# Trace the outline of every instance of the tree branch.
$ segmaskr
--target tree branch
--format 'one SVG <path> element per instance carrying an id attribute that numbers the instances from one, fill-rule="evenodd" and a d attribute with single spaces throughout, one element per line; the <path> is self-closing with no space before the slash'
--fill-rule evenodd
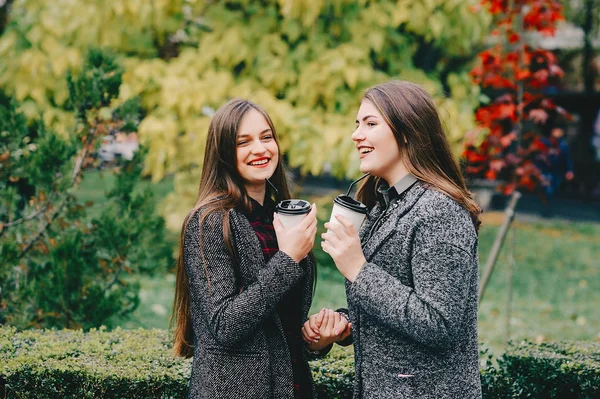
<path id="1" fill-rule="evenodd" d="M 63 199 L 53 214 L 36 234 L 21 251 L 18 256 L 19 259 L 23 257 L 44 233 L 59 215 L 71 197 L 68 193 Z M 70 184 L 70 188 L 73 188 L 78 177 L 82 172 L 83 164 L 88 153 L 88 149 L 92 142 L 95 136 L 97 124 L 97 120 L 95 120 L 93 128 L 89 131 L 86 142 L 83 148 L 81 155 L 77 161 L 74 168 Z"/>
<path id="2" fill-rule="evenodd" d="M 52 203 L 55 197 L 55 193 L 53 193 L 48 200 L 41 209 L 25 217 L 6 223 L 0 224 L 0 237 L 4 230 L 10 227 L 13 227 L 34 219 L 47 211 Z"/>

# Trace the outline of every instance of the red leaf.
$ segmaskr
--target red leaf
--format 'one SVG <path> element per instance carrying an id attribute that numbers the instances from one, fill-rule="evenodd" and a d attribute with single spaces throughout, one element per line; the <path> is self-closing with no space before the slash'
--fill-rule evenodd
<path id="1" fill-rule="evenodd" d="M 485 173 L 485 178 L 489 180 L 496 180 L 497 174 L 494 170 L 490 169 Z"/>

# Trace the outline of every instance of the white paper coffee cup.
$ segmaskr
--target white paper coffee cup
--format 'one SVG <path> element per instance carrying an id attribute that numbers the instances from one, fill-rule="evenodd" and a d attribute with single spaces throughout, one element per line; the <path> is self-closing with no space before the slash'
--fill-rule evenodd
<path id="1" fill-rule="evenodd" d="M 284 227 L 287 228 L 293 227 L 299 223 L 311 210 L 311 204 L 307 201 L 302 200 L 298 199 L 292 199 L 279 202 L 276 207 L 276 211 Z"/>
<path id="2" fill-rule="evenodd" d="M 355 200 L 348 196 L 340 195 L 334 199 L 334 203 L 329 223 L 335 223 L 340 224 L 340 223 L 335 216 L 340 215 L 351 221 L 356 231 L 358 232 L 368 212 L 367 207 L 360 202 Z"/>

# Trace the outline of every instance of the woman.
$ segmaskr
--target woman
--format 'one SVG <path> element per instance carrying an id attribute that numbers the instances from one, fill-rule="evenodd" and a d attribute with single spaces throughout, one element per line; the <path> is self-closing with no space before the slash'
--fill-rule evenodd
<path id="1" fill-rule="evenodd" d="M 194 357 L 190 385 L 189 398 L 314 398 L 314 387 L 307 361 L 311 351 L 326 348 L 334 339 L 331 328 L 322 330 L 320 342 L 306 346 L 301 338 L 300 329 L 310 307 L 315 276 L 313 259 L 310 255 L 316 232 L 316 207 L 295 227 L 285 229 L 274 213 L 274 204 L 265 183 L 268 178 L 278 189 L 282 200 L 290 197 L 274 127 L 267 113 L 257 105 L 245 100 L 231 100 L 217 111 L 210 124 L 197 203 L 187 216 L 182 229 L 174 308 L 174 350 L 179 356 Z"/>
<path id="2" fill-rule="evenodd" d="M 372 209 L 358 236 L 348 219 L 337 217 L 342 226 L 333 223 L 325 224 L 329 231 L 323 234 L 322 249 L 331 255 L 338 269 L 346 278 L 346 288 L 355 354 L 355 398 L 458 398 L 465 399 L 482 397 L 478 364 L 477 314 L 478 260 L 478 240 L 477 235 L 479 208 L 466 188 L 462 175 L 453 157 L 432 99 L 421 87 L 407 82 L 393 81 L 373 87 L 366 92 L 357 115 L 357 129 L 351 136 L 360 155 L 360 171 L 371 175 L 358 192 L 359 199 Z"/>

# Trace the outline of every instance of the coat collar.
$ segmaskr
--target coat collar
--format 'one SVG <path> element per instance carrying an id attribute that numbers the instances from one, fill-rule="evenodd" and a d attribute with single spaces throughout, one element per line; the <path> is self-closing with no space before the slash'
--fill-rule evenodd
<path id="1" fill-rule="evenodd" d="M 387 183 L 384 180 L 377 188 L 377 196 L 380 204 L 385 208 L 389 206 L 400 197 L 408 190 L 418 181 L 416 177 L 409 173 L 398 181 L 393 186 L 389 187 Z"/>
<path id="2" fill-rule="evenodd" d="M 378 249 L 395 230 L 400 219 L 415 205 L 418 200 L 427 190 L 423 182 L 418 181 L 417 183 L 413 184 L 405 191 L 404 195 L 399 197 L 396 201 L 392 201 L 389 207 L 385 209 L 380 205 L 375 206 L 369 215 L 369 219 L 365 223 L 361 229 L 360 234 L 361 241 L 365 258 L 369 261 Z"/>

